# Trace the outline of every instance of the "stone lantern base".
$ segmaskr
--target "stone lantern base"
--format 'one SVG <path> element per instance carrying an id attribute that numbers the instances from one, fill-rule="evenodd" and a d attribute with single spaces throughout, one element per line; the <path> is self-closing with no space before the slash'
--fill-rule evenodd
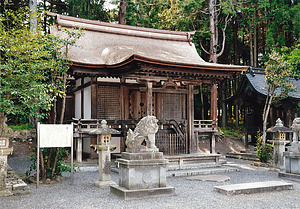
<path id="1" fill-rule="evenodd" d="M 166 185 L 166 170 L 167 160 L 163 158 L 163 152 L 148 152 L 136 153 L 122 152 L 122 158 L 117 160 L 117 162 L 115 162 L 119 164 L 119 185 L 114 186 L 110 186 L 110 191 L 114 194 L 122 198 L 127 199 L 138 198 L 142 198 L 154 196 L 171 195 L 175 195 L 175 188 Z"/>
<path id="2" fill-rule="evenodd" d="M 0 197 L 4 196 L 8 196 L 13 195 L 10 191 L 6 189 L 6 185 L 7 169 L 7 157 L 13 150 L 13 148 L 11 147 L 9 148 L 1 148 L 0 151 Z"/>

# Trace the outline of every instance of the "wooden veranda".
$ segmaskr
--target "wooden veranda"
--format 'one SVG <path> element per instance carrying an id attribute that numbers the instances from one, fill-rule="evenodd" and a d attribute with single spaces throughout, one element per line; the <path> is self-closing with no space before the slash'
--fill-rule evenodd
<path id="1" fill-rule="evenodd" d="M 198 153 L 198 147 L 197 138 L 195 138 L 194 117 L 194 94 L 198 93 L 194 87 L 203 84 L 211 86 L 210 100 L 211 108 L 210 113 L 211 121 L 217 121 L 217 85 L 225 79 L 229 79 L 249 67 L 207 63 L 199 56 L 192 41 L 193 32 L 168 31 L 99 22 L 51 13 L 48 14 L 56 18 L 56 26 L 52 26 L 51 33 L 64 35 L 60 27 L 80 27 L 85 29 L 85 35 L 78 40 L 79 48 L 70 47 L 69 52 L 72 63 L 70 73 L 76 81 L 76 85 L 72 89 L 73 102 L 74 114 L 71 116 L 82 120 L 103 119 L 107 120 L 112 127 L 120 129 L 122 133 L 119 137 L 122 152 L 125 148 L 124 142 L 127 129 L 146 115 L 155 115 L 159 120 L 160 129 L 157 135 L 157 144 L 161 151 L 168 154 L 191 153 Z M 86 136 L 78 147 L 79 151 L 87 152 L 88 144 L 94 141 L 93 137 Z M 217 131 L 217 122 L 214 127 Z"/>

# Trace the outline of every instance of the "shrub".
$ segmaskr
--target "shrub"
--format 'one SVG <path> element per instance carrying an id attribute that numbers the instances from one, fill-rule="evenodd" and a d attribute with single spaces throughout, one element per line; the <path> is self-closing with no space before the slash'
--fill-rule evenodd
<path id="1" fill-rule="evenodd" d="M 271 158 L 272 160 L 273 149 L 273 145 L 267 143 L 264 145 L 263 146 L 262 140 L 262 136 L 259 132 L 257 139 L 257 144 L 255 148 L 257 158 L 258 157 L 260 161 L 260 162 L 267 163 Z"/>

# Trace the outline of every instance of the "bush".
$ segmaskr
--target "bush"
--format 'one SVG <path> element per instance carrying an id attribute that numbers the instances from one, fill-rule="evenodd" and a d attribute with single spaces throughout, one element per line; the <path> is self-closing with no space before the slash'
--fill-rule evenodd
<path id="1" fill-rule="evenodd" d="M 10 128 L 14 130 L 29 130 L 35 128 L 33 126 L 27 123 L 27 124 L 16 125 L 12 126 L 7 126 Z"/>
<path id="2" fill-rule="evenodd" d="M 263 146 L 262 139 L 262 135 L 260 134 L 258 134 L 257 140 L 257 144 L 255 148 L 257 158 L 258 157 L 260 161 L 261 162 L 266 163 L 270 160 L 272 159 L 273 151 L 273 145 L 267 143 L 264 145 Z"/>
<path id="3" fill-rule="evenodd" d="M 69 152 L 66 148 L 59 148 L 58 153 L 56 156 L 57 148 L 43 148 L 41 149 L 43 157 L 43 161 L 40 157 L 40 176 L 42 180 L 44 180 L 48 178 L 53 179 L 58 176 L 62 176 L 62 172 L 71 172 L 71 166 L 64 163 L 64 159 L 68 156 Z M 26 176 L 30 175 L 33 170 L 36 170 L 37 156 L 37 149 L 33 148 L 32 152 L 29 158 L 31 162 L 30 169 L 30 170 L 26 172 Z M 45 169 L 43 170 L 41 165 L 43 164 Z M 57 157 L 56 162 L 55 164 L 55 158 Z"/>

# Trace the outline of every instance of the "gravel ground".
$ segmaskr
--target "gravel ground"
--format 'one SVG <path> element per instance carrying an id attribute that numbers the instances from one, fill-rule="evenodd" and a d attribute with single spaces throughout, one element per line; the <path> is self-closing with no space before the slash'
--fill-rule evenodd
<path id="1" fill-rule="evenodd" d="M 250 162 L 239 160 L 228 159 L 229 164 L 240 167 L 240 172 L 224 173 L 220 174 L 231 177 L 230 181 L 221 183 L 213 182 L 190 181 L 183 177 L 171 177 L 166 179 L 169 185 L 175 187 L 176 196 L 148 198 L 136 200 L 123 200 L 110 193 L 109 188 L 101 189 L 93 186 L 94 181 L 98 180 L 98 172 L 77 172 L 74 176 L 74 185 L 70 186 L 70 174 L 64 174 L 66 179 L 64 182 L 48 185 L 41 185 L 37 190 L 35 185 L 30 185 L 32 193 L 29 195 L 4 197 L 0 197 L 0 208 L 58 208 L 144 208 L 202 208 L 200 209 L 211 208 L 217 209 L 236 208 L 240 209 L 247 208 L 300 208 L 300 183 L 296 182 L 292 182 L 294 186 L 294 190 L 245 195 L 226 196 L 213 191 L 214 186 L 231 184 L 263 181 L 276 180 L 283 181 L 278 177 L 278 173 L 274 171 L 270 171 L 265 168 L 261 168 L 257 169 L 252 166 L 249 166 Z M 22 173 L 27 164 L 16 158 L 8 160 L 13 168 Z M 118 174 L 112 173 L 112 180 L 118 183 Z"/>

